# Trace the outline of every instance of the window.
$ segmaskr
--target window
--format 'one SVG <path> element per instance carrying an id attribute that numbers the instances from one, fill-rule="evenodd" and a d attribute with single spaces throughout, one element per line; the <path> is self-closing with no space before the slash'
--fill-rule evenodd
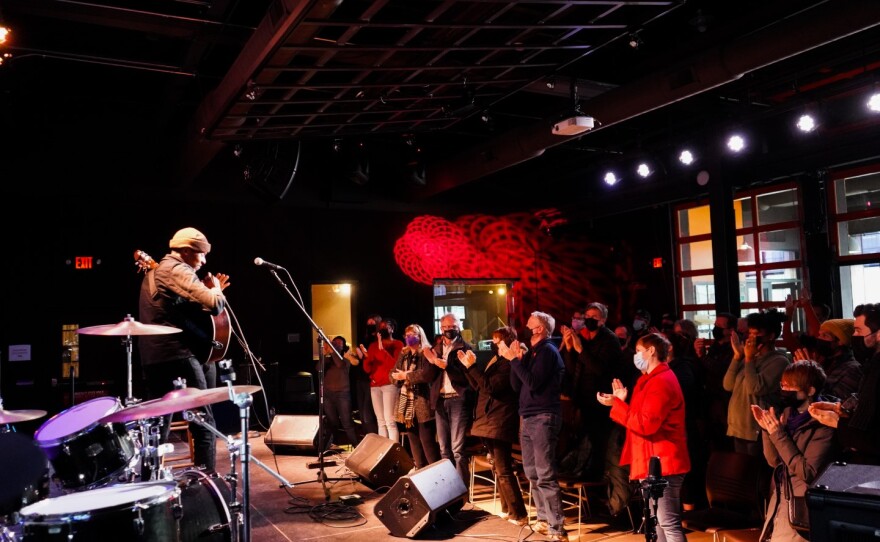
<path id="1" fill-rule="evenodd" d="M 715 291 L 710 216 L 709 205 L 691 205 L 679 206 L 675 214 L 676 224 L 677 267 L 680 271 L 680 279 L 678 283 L 678 297 L 683 317 L 696 322 L 700 336 L 710 337 L 715 317 Z"/>
<path id="2" fill-rule="evenodd" d="M 830 231 L 836 236 L 833 240 L 840 265 L 839 269 L 842 310 L 842 315 L 851 315 L 854 307 L 863 303 L 880 302 L 880 264 L 877 260 L 880 251 L 880 164 L 871 168 L 841 172 L 832 179 L 830 210 Z"/>

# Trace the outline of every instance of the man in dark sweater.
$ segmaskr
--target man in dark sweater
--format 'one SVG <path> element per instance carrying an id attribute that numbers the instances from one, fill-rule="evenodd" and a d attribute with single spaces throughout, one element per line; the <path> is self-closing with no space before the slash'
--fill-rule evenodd
<path id="1" fill-rule="evenodd" d="M 519 398 L 519 413 L 522 418 L 521 433 L 520 437 L 524 472 L 530 482 L 539 520 L 533 526 L 534 531 L 546 536 L 551 540 L 568 542 L 568 538 L 563 526 L 560 489 L 557 477 L 558 468 L 556 454 L 562 422 L 561 403 L 562 382 L 565 371 L 563 360 L 557 348 L 550 338 L 555 328 L 555 319 L 547 313 L 534 311 L 528 320 L 527 326 L 531 334 L 529 351 L 524 354 L 517 340 L 510 345 L 499 343 L 499 354 L 511 361 L 511 383 Z"/>
<path id="2" fill-rule="evenodd" d="M 333 347 L 342 357 L 336 355 L 328 345 L 324 343 L 324 356 L 317 363 L 323 363 L 323 367 L 318 366 L 318 370 L 323 369 L 323 394 L 322 401 L 324 420 L 327 424 L 323 426 L 325 437 L 324 444 L 328 446 L 333 442 L 333 436 L 336 431 L 343 430 L 349 442 L 355 448 L 360 441 L 357 436 L 352 419 L 352 407 L 350 387 L 350 361 L 344 357 L 349 350 L 346 340 L 343 336 L 337 336 L 332 339 Z"/>

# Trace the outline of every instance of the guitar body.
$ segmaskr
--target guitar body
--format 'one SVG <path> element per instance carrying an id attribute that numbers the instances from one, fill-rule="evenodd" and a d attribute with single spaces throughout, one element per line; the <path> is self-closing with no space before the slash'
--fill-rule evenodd
<path id="1" fill-rule="evenodd" d="M 231 329 L 229 317 L 226 310 L 215 316 L 202 309 L 189 311 L 186 317 L 187 322 L 175 325 L 189 331 L 193 339 L 189 346 L 191 350 L 202 363 L 213 363 L 223 359 L 227 353 L 231 335 Z M 143 251 L 138 250 L 133 254 L 140 271 L 146 272 L 156 268 L 159 264 Z"/>

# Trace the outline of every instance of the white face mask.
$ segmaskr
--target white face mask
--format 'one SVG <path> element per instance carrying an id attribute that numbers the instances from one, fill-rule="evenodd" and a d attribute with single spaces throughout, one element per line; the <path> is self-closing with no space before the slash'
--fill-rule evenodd
<path id="1" fill-rule="evenodd" d="M 647 372 L 648 368 L 648 361 L 643 358 L 642 352 L 637 351 L 635 354 L 633 359 L 635 367 L 641 372 Z"/>
<path id="2" fill-rule="evenodd" d="M 637 319 L 633 321 L 633 328 L 635 331 L 639 331 L 643 330 L 646 326 L 646 325 L 645 321 L 638 319 Z"/>

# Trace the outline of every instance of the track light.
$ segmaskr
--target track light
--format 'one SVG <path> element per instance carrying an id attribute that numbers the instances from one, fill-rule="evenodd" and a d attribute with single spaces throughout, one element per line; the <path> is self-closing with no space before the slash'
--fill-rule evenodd
<path id="1" fill-rule="evenodd" d="M 813 132 L 816 128 L 816 122 L 813 116 L 808 113 L 803 113 L 798 119 L 796 125 L 799 130 L 805 133 Z"/>
<path id="2" fill-rule="evenodd" d="M 874 92 L 870 97 L 866 105 L 870 111 L 875 112 L 880 112 L 880 92 Z"/>
<path id="3" fill-rule="evenodd" d="M 689 149 L 685 149 L 680 152 L 678 159 L 678 161 L 684 165 L 688 166 L 694 163 L 695 157 L 693 153 Z"/>
<path id="4" fill-rule="evenodd" d="M 643 41 L 640 35 L 640 32 L 636 31 L 629 34 L 628 44 L 630 48 L 634 50 L 638 50 L 643 43 Z"/>
<path id="5" fill-rule="evenodd" d="M 613 171 L 607 171 L 603 177 L 603 181 L 609 186 L 613 186 L 618 183 L 619 180 L 616 175 Z"/>
<path id="6" fill-rule="evenodd" d="M 645 178 L 649 177 L 653 172 L 648 163 L 646 162 L 640 162 L 635 169 L 637 173 L 640 177 Z"/>
<path id="7" fill-rule="evenodd" d="M 745 139 L 741 135 L 735 134 L 728 139 L 727 143 L 727 147 L 732 151 L 736 153 L 740 152 L 745 149 L 746 144 Z"/>

